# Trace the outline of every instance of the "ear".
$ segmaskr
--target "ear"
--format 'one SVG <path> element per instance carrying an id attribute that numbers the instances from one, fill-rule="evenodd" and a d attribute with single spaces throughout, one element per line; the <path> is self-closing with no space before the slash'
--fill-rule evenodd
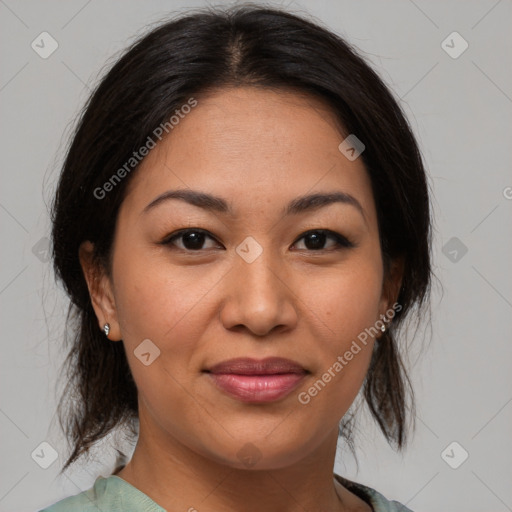
<path id="1" fill-rule="evenodd" d="M 98 321 L 99 328 L 102 332 L 106 323 L 110 324 L 110 330 L 108 338 L 113 341 L 117 341 L 121 340 L 121 335 L 117 315 L 117 311 L 110 277 L 107 274 L 106 269 L 95 260 L 94 255 L 94 245 L 89 241 L 84 241 L 79 248 L 79 258 L 82 269 L 88 288 L 94 310 Z"/>
<path id="2" fill-rule="evenodd" d="M 379 311 L 381 318 L 396 302 L 400 292 L 403 276 L 405 264 L 405 258 L 401 256 L 393 259 L 389 265 L 386 274 L 385 272 Z"/>

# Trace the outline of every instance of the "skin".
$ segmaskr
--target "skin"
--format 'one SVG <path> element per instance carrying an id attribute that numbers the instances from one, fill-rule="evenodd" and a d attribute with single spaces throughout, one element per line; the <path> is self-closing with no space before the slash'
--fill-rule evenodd
<path id="1" fill-rule="evenodd" d="M 372 186 L 361 158 L 350 162 L 337 148 L 346 136 L 327 106 L 318 100 L 292 92 L 239 88 L 225 89 L 198 98 L 198 104 L 146 158 L 132 178 L 117 218 L 111 276 L 93 264 L 91 242 L 81 244 L 80 258 L 100 327 L 109 322 L 111 342 L 122 340 L 139 393 L 140 435 L 133 457 L 118 475 L 168 510 L 189 510 L 192 506 L 200 512 L 224 510 L 264 511 L 371 511 L 369 505 L 332 479 L 339 423 L 359 391 L 368 368 L 373 347 L 373 338 L 306 406 L 298 402 L 298 392 L 307 391 L 366 328 L 372 326 L 392 305 L 399 289 L 401 274 L 395 265 L 388 276 L 384 272 Z M 265 358 L 273 355 L 295 360 L 310 372 L 298 388 L 285 398 L 266 404 L 249 404 L 233 399 L 216 388 L 202 370 L 218 362 L 237 357 Z M 145 213 L 143 209 L 164 191 L 188 188 L 222 197 L 232 207 L 232 214 L 209 211 L 176 199 L 164 201 Z M 282 214 L 288 202 L 306 194 L 335 191 L 352 195 L 362 207 L 339 202 L 293 215 Z M 211 233 L 200 250 L 185 249 L 183 237 L 168 245 L 159 243 L 175 231 L 185 228 L 200 228 Z M 321 250 L 311 249 L 303 235 L 311 229 L 328 229 L 346 237 L 356 245 L 344 248 L 328 237 Z M 236 253 L 236 248 L 248 235 L 256 239 L 263 252 L 250 264 Z M 160 349 L 160 356 L 146 367 L 133 353 L 144 339 L 149 339 Z M 249 469 L 236 454 L 250 442 L 260 459 Z"/>

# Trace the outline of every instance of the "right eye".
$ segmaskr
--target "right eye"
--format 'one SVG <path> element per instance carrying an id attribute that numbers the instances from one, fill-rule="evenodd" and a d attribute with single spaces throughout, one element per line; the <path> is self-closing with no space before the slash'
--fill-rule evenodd
<path id="1" fill-rule="evenodd" d="M 195 228 L 191 229 L 184 229 L 173 233 L 165 238 L 161 243 L 168 246 L 173 246 L 185 251 L 197 251 L 214 248 L 219 248 L 219 244 L 207 231 L 200 229 Z M 204 247 L 205 241 L 209 239 L 215 242 L 215 244 L 208 247 Z"/>

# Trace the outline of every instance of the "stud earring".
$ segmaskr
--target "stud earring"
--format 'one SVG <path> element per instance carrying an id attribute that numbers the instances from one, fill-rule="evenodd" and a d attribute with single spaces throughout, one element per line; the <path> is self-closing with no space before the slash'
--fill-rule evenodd
<path id="1" fill-rule="evenodd" d="M 383 324 L 380 329 L 381 329 L 382 333 L 385 333 L 386 329 L 386 325 L 384 324 Z"/>
<path id="2" fill-rule="evenodd" d="M 106 323 L 103 328 L 103 330 L 105 334 L 105 336 L 109 337 L 108 336 L 110 331 L 110 325 L 107 323 Z"/>

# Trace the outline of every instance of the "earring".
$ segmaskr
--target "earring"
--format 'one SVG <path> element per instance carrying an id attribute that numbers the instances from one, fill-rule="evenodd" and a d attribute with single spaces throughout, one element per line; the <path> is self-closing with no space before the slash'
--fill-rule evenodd
<path id="1" fill-rule="evenodd" d="M 103 330 L 105 334 L 105 336 L 109 337 L 108 336 L 110 331 L 110 325 L 107 323 L 106 323 L 103 328 Z"/>
<path id="2" fill-rule="evenodd" d="M 383 324 L 380 329 L 381 329 L 382 333 L 385 333 L 386 329 L 386 325 L 384 324 Z"/>

